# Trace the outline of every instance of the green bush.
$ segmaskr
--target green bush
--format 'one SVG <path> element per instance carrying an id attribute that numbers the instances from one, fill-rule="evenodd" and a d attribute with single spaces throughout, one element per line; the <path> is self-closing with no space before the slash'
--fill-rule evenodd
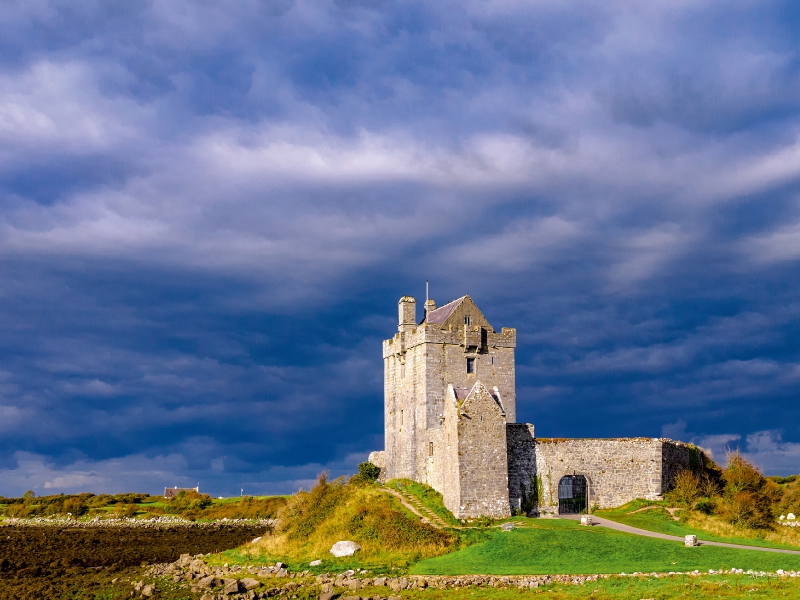
<path id="1" fill-rule="evenodd" d="M 690 470 L 684 470 L 678 474 L 675 480 L 673 489 L 665 495 L 670 502 L 683 506 L 692 507 L 696 501 L 702 497 L 701 478 Z"/>
<path id="2" fill-rule="evenodd" d="M 70 513 L 74 516 L 82 516 L 88 512 L 88 507 L 80 497 L 68 497 L 63 504 L 63 513 Z"/>
<path id="3" fill-rule="evenodd" d="M 782 492 L 776 483 L 763 477 L 759 470 L 745 459 L 738 451 L 728 453 L 728 464 L 721 474 L 724 484 L 723 494 L 724 502 L 718 509 L 724 519 L 733 525 L 755 528 L 771 528 L 774 522 L 772 506 L 780 500 Z"/>
<path id="4" fill-rule="evenodd" d="M 380 468 L 369 462 L 363 462 L 358 465 L 359 472 L 351 478 L 351 483 L 357 484 L 362 483 L 374 483 L 380 477 Z"/>

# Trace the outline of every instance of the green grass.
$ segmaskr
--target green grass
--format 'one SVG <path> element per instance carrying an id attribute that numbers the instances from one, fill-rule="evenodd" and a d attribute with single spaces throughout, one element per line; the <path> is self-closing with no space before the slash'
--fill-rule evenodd
<path id="1" fill-rule="evenodd" d="M 687 548 L 681 543 L 626 534 L 601 527 L 586 528 L 572 521 L 551 519 L 515 520 L 526 527 L 507 532 L 495 530 L 486 533 L 488 540 L 445 555 L 420 561 L 410 571 L 417 574 L 495 574 L 499 575 L 560 573 L 565 574 L 656 572 L 741 568 L 767 571 L 800 569 L 800 556 L 706 546 Z"/>
<path id="2" fill-rule="evenodd" d="M 798 550 L 796 546 L 771 542 L 760 538 L 726 537 L 715 536 L 700 529 L 694 528 L 680 521 L 675 521 L 665 509 L 656 508 L 633 514 L 629 514 L 632 509 L 626 504 L 624 508 L 595 511 L 595 515 L 626 525 L 650 531 L 683 537 L 692 534 L 697 536 L 700 540 L 731 543 L 752 546 Z"/>
<path id="3" fill-rule="evenodd" d="M 441 518 L 446 523 L 452 525 L 460 525 L 461 523 L 444 505 L 441 493 L 426 485 L 406 479 L 395 479 L 387 482 L 386 487 L 397 489 L 398 485 L 402 486 L 402 490 L 416 497 L 423 506 Z"/>

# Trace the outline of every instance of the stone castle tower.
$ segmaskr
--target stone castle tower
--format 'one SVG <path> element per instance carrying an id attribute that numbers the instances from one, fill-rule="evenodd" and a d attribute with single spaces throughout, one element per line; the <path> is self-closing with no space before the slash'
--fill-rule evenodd
<path id="1" fill-rule="evenodd" d="M 445 505 L 457 516 L 508 516 L 510 512 L 508 482 L 506 424 L 515 422 L 516 414 L 514 353 L 516 344 L 516 329 L 506 328 L 497 333 L 467 294 L 439 308 L 430 300 L 426 302 L 424 319 L 417 323 L 415 299 L 406 295 L 400 299 L 398 333 L 383 343 L 385 394 L 385 438 L 384 475 L 385 479 L 406 478 L 425 483 L 443 493 Z"/>
<path id="2" fill-rule="evenodd" d="M 400 299 L 398 333 L 383 342 L 384 374 L 385 448 L 370 455 L 370 461 L 380 467 L 382 481 L 403 477 L 429 485 L 442 493 L 445 506 L 458 518 L 510 516 L 512 510 L 531 514 L 584 512 L 593 506 L 606 507 L 618 506 L 636 498 L 659 499 L 674 485 L 675 478 L 682 470 L 702 468 L 708 458 L 695 446 L 667 439 L 646 437 L 601 439 L 535 438 L 533 424 L 516 423 L 515 368 L 516 329 L 503 328 L 498 334 L 467 294 L 437 309 L 432 299 L 426 302 L 424 318 L 418 323 L 415 299 L 406 295 Z M 529 500 L 535 488 L 536 501 Z"/>

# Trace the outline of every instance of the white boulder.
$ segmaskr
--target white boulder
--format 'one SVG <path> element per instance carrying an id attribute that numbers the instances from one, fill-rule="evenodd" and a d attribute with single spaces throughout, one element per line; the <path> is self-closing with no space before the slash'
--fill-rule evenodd
<path id="1" fill-rule="evenodd" d="M 686 535 L 685 538 L 685 546 L 687 547 L 691 547 L 698 546 L 697 536 L 695 535 Z"/>
<path id="2" fill-rule="evenodd" d="M 788 513 L 787 518 L 787 520 L 795 520 L 795 516 L 794 513 Z"/>
<path id="3" fill-rule="evenodd" d="M 330 553 L 337 557 L 351 556 L 357 551 L 361 549 L 360 545 L 351 541 L 338 541 L 331 547 Z"/>
<path id="4" fill-rule="evenodd" d="M 319 559 L 318 559 L 311 561 L 308 565 L 312 567 L 319 566 L 322 564 L 322 561 Z"/>

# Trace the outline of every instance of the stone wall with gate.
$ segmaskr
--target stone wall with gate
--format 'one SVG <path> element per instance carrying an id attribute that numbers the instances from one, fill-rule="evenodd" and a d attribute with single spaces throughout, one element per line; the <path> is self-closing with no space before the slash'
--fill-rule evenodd
<path id="1" fill-rule="evenodd" d="M 512 508 L 519 508 L 522 504 L 522 489 L 528 492 L 538 479 L 540 492 L 538 501 L 539 511 L 555 513 L 558 509 L 558 485 L 561 478 L 567 475 L 583 475 L 588 481 L 588 505 L 603 508 L 617 506 L 638 498 L 658 500 L 672 487 L 675 476 L 682 470 L 689 467 L 693 453 L 699 454 L 701 461 L 705 460 L 701 451 L 691 446 L 670 440 L 654 438 L 589 439 L 535 438 L 520 427 L 509 426 L 508 437 L 509 477 L 509 495 Z"/>

